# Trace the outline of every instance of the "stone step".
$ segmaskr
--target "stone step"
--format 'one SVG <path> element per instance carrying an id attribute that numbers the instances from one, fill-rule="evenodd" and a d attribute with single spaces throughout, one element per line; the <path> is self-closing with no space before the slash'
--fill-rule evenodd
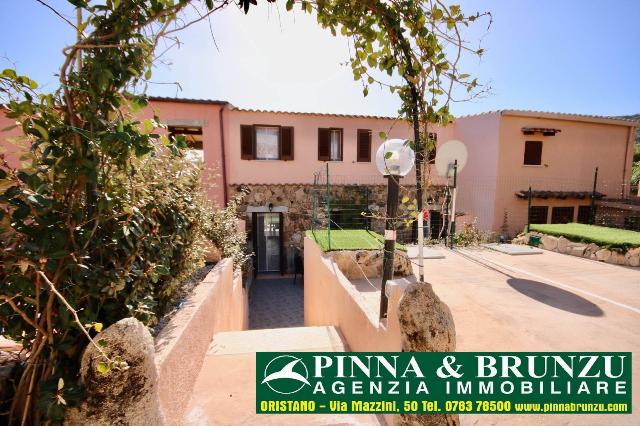
<path id="1" fill-rule="evenodd" d="M 340 352 L 345 351 L 345 344 L 335 327 L 295 327 L 287 328 L 254 330 L 234 332 L 223 332 L 215 335 L 209 348 L 194 388 L 184 421 L 185 425 L 288 425 L 336 425 L 340 424 L 357 425 L 374 425 L 379 424 L 383 421 L 374 415 L 328 414 L 301 415 L 297 414 L 256 414 L 256 397 L 255 390 L 256 376 L 255 353 L 265 351 L 279 352 L 310 351 Z"/>

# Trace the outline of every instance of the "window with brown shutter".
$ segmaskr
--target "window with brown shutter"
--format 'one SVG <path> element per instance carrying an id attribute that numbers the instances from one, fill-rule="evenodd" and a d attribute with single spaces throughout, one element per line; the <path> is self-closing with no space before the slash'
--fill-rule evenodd
<path id="1" fill-rule="evenodd" d="M 294 131 L 293 127 L 281 127 L 280 132 L 281 142 L 280 146 L 281 150 L 280 155 L 280 159 L 286 161 L 292 161 L 294 158 Z"/>
<path id="2" fill-rule="evenodd" d="M 524 161 L 523 165 L 541 165 L 542 147 L 542 141 L 526 141 L 525 144 Z"/>
<path id="3" fill-rule="evenodd" d="M 251 160 L 255 158 L 255 143 L 253 125 L 241 125 L 241 159 L 246 160 Z"/>
<path id="4" fill-rule="evenodd" d="M 357 134 L 357 162 L 371 162 L 371 130 L 367 129 L 358 129 Z"/>
<path id="5" fill-rule="evenodd" d="M 330 129 L 324 128 L 318 128 L 318 161 L 329 161 L 330 155 Z"/>

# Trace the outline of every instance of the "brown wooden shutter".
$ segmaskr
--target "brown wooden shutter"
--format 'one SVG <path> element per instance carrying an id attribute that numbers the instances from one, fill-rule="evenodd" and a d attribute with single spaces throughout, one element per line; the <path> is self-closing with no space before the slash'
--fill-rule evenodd
<path id="1" fill-rule="evenodd" d="M 358 129 L 357 134 L 357 162 L 371 162 L 371 130 Z"/>
<path id="2" fill-rule="evenodd" d="M 281 160 L 288 161 L 294 160 L 294 127 L 281 127 L 280 132 L 280 136 L 281 142 L 280 146 L 281 150 L 280 154 Z"/>
<path id="3" fill-rule="evenodd" d="M 254 132 L 252 125 L 241 125 L 241 159 L 246 160 L 250 160 L 255 159 L 255 155 Z"/>
<path id="4" fill-rule="evenodd" d="M 525 144 L 524 161 L 524 165 L 541 165 L 542 147 L 542 141 L 526 141 Z"/>
<path id="5" fill-rule="evenodd" d="M 318 128 L 318 161 L 328 161 L 330 158 L 330 129 L 322 128 Z"/>

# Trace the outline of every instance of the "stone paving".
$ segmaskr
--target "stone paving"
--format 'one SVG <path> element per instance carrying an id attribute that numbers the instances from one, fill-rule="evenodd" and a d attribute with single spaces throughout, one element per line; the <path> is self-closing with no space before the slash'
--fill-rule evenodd
<path id="1" fill-rule="evenodd" d="M 303 278 L 299 276 L 294 285 L 293 277 L 277 275 L 266 275 L 258 277 L 251 287 L 249 298 L 249 329 L 262 329 L 292 327 L 299 327 L 304 325 L 304 306 L 303 299 L 304 295 Z"/>

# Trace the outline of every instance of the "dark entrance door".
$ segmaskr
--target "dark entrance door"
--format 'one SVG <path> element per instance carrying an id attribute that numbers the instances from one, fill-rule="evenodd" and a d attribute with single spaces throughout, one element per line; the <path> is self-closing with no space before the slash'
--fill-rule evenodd
<path id="1" fill-rule="evenodd" d="M 255 269 L 257 273 L 274 272 L 282 272 L 282 262 L 283 258 L 282 247 L 282 213 L 254 213 L 252 222 L 255 257 Z"/>

